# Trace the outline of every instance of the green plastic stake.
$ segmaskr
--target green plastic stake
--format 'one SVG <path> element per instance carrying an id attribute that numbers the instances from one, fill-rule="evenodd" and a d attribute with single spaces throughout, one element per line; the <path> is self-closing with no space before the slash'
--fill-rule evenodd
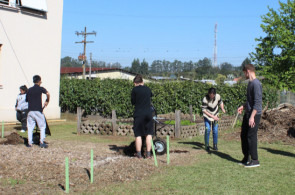
<path id="1" fill-rule="evenodd" d="M 155 162 L 155 166 L 158 167 L 158 165 L 157 161 L 154 147 L 153 140 L 151 140 L 152 149 L 153 153 L 154 160 Z"/>
<path id="2" fill-rule="evenodd" d="M 4 121 L 2 121 L 2 135 L 1 135 L 3 139 L 4 137 Z"/>
<path id="3" fill-rule="evenodd" d="M 193 119 L 195 122 L 196 118 L 196 115 L 194 113 L 194 117 Z"/>
<path id="4" fill-rule="evenodd" d="M 68 157 L 66 157 L 65 160 L 65 176 L 66 182 L 65 189 L 66 193 L 69 193 L 69 164 Z"/>
<path id="5" fill-rule="evenodd" d="M 91 149 L 91 183 L 93 183 L 93 171 L 94 173 L 93 168 L 93 149 Z"/>
<path id="6" fill-rule="evenodd" d="M 169 147 L 169 135 L 167 135 L 167 164 L 168 166 L 170 162 L 170 158 Z"/>

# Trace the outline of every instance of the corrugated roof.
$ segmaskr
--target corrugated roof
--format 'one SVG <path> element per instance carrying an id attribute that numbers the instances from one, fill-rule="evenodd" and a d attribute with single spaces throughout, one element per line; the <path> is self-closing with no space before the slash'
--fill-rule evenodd
<path id="1" fill-rule="evenodd" d="M 78 73 L 83 73 L 83 68 L 81 67 L 61 67 L 60 72 L 60 74 Z M 118 68 L 100 68 L 95 67 L 91 68 L 91 71 L 104 71 L 117 70 L 121 70 Z M 89 72 L 89 67 L 86 67 L 85 70 L 87 72 Z"/>

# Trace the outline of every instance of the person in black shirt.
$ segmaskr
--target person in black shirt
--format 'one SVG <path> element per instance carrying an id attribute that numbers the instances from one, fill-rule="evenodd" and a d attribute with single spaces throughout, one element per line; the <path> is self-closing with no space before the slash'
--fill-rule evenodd
<path id="1" fill-rule="evenodd" d="M 49 92 L 44 88 L 39 86 L 42 84 L 41 78 L 38 74 L 33 77 L 34 86 L 30 88 L 29 89 L 26 96 L 26 100 L 28 103 L 28 114 L 27 118 L 28 134 L 28 147 L 32 147 L 33 142 L 32 140 L 33 134 L 33 130 L 35 127 L 37 121 L 38 126 L 40 129 L 40 147 L 42 148 L 46 148 L 49 146 L 45 143 L 44 142 L 45 136 L 46 122 L 45 117 L 43 113 L 43 109 L 47 106 L 49 102 L 50 96 Z M 42 108 L 42 93 L 47 95 L 47 98 Z"/>
<path id="2" fill-rule="evenodd" d="M 132 90 L 131 97 L 131 101 L 132 103 L 135 107 L 134 116 L 133 114 L 134 119 L 133 132 L 134 130 L 135 139 L 136 153 L 136 157 L 141 158 L 142 158 L 141 152 L 142 142 L 142 136 L 146 136 L 146 147 L 147 151 L 146 154 L 146 158 L 151 158 L 151 144 L 153 132 L 153 123 L 151 107 L 151 101 L 152 93 L 150 89 L 146 86 L 144 86 L 144 84 L 143 79 L 141 75 L 136 75 L 136 76 L 133 81 L 135 86 Z"/>
<path id="3" fill-rule="evenodd" d="M 246 79 L 249 79 L 247 90 L 247 99 L 246 103 L 238 108 L 238 113 L 241 114 L 245 109 L 245 113 L 243 118 L 241 136 L 242 151 L 244 155 L 244 157 L 240 164 L 245 165 L 246 168 L 257 167 L 261 166 L 258 160 L 257 143 L 257 133 L 259 126 L 260 121 L 262 112 L 262 86 L 260 82 L 256 77 L 255 72 L 255 67 L 251 64 L 247 64 L 243 69 Z"/>

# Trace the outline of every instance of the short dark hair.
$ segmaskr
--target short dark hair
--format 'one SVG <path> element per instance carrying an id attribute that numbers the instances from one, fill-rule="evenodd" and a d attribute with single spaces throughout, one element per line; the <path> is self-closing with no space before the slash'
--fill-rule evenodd
<path id="1" fill-rule="evenodd" d="M 249 70 L 253 72 L 255 72 L 255 66 L 251 64 L 247 64 L 243 67 L 243 71 L 245 71 Z"/>
<path id="2" fill-rule="evenodd" d="M 33 83 L 39 83 L 37 82 L 41 81 L 41 77 L 39 75 L 35 75 L 34 77 L 33 75 Z"/>
<path id="3" fill-rule="evenodd" d="M 20 89 L 24 91 L 26 94 L 27 90 L 27 86 L 26 85 L 22 85 L 21 87 L 20 85 Z"/>
<path id="4" fill-rule="evenodd" d="M 142 83 L 143 81 L 142 75 L 138 74 L 137 74 L 133 80 L 133 82 L 137 84 L 138 83 Z"/>

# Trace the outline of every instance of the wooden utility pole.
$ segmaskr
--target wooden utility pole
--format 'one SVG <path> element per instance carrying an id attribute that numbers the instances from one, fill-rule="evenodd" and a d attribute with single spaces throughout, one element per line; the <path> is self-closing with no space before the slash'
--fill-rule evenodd
<path id="1" fill-rule="evenodd" d="M 84 36 L 84 40 L 80 42 L 74 42 L 77 43 L 82 43 L 84 44 L 84 48 L 82 56 L 83 64 L 82 66 L 83 70 L 83 79 L 85 79 L 85 73 L 86 57 L 86 44 L 89 43 L 93 43 L 93 41 L 86 41 L 87 34 L 88 35 L 95 35 L 96 37 L 96 33 L 95 31 L 88 33 L 86 31 L 86 26 L 84 32 L 82 30 L 80 33 L 76 31 L 76 35 L 78 36 L 80 35 Z"/>

